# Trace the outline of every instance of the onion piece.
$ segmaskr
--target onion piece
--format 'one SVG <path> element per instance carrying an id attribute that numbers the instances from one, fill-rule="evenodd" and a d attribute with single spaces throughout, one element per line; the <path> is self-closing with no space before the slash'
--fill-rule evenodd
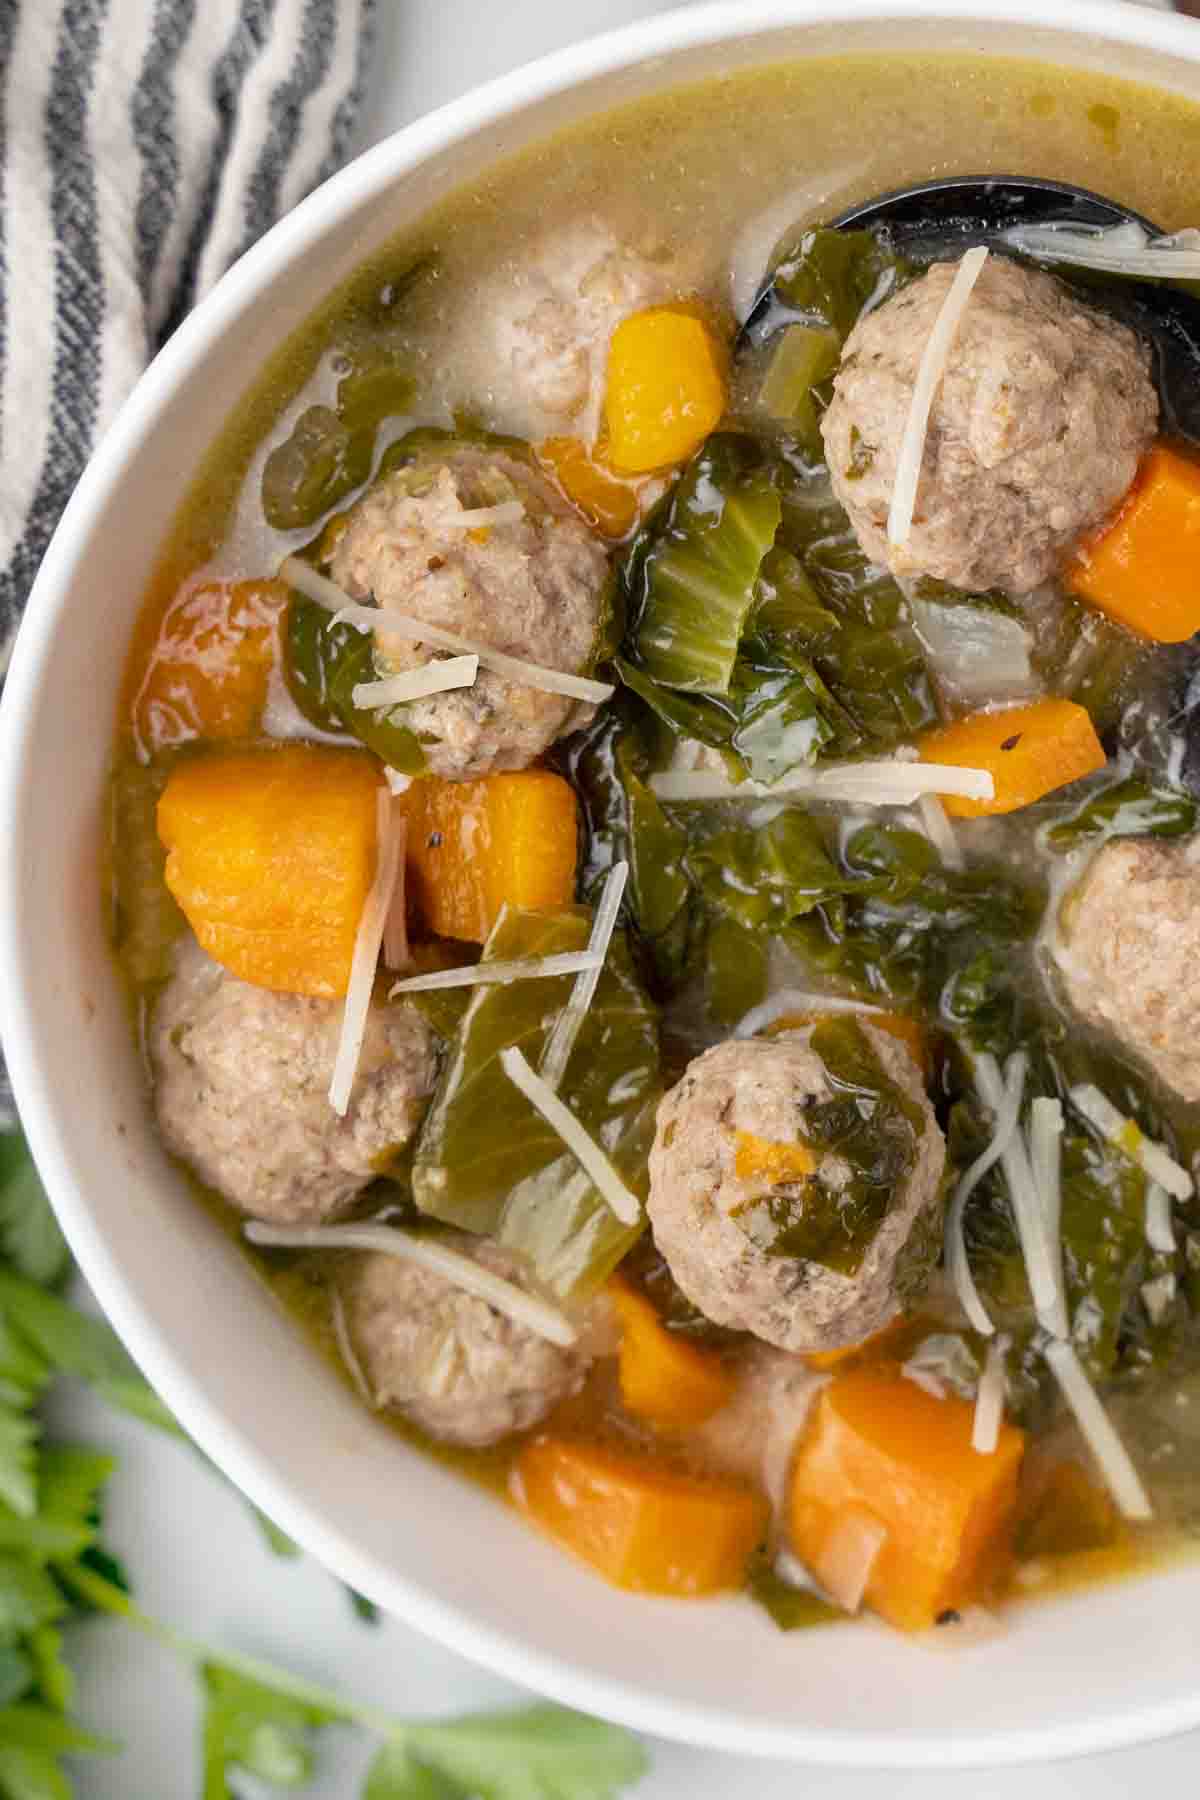
<path id="1" fill-rule="evenodd" d="M 650 776 L 649 785 L 659 799 L 673 802 L 779 799 L 796 794 L 875 805 L 910 805 L 923 793 L 942 793 L 983 800 L 994 798 L 994 776 L 987 770 L 896 759 L 866 761 L 795 770 L 770 787 L 750 780 L 735 784 L 723 770 L 663 771 Z"/>
<path id="2" fill-rule="evenodd" d="M 967 1201 L 979 1182 L 1002 1157 L 1016 1134 L 1023 1097 L 1023 1071 L 1016 1065 L 1010 1072 L 1010 1081 L 1000 1084 L 1000 1092 L 984 1098 L 994 1113 L 992 1138 L 960 1178 L 948 1209 L 945 1230 L 945 1251 L 946 1267 L 957 1296 L 971 1325 L 987 1338 L 996 1331 L 975 1285 L 966 1251 L 963 1224 Z"/>
<path id="3" fill-rule="evenodd" d="M 340 1117 L 346 1115 L 362 1048 L 384 931 L 399 871 L 404 833 L 397 828 L 401 822 L 394 813 L 393 799 L 385 785 L 379 788 L 376 799 L 377 833 L 376 869 L 365 901 L 356 934 L 338 1044 L 329 1091 L 330 1104 Z"/>
<path id="4" fill-rule="evenodd" d="M 560 1310 L 433 1237 L 384 1225 L 363 1223 L 319 1226 L 278 1226 L 251 1219 L 244 1227 L 244 1236 L 255 1245 L 268 1248 L 337 1249 L 384 1252 L 405 1259 L 444 1277 L 454 1285 L 480 1299 L 538 1335 L 566 1348 L 578 1340 L 576 1328 Z"/>
<path id="5" fill-rule="evenodd" d="M 1149 1246 L 1158 1253 L 1172 1256 L 1177 1248 L 1172 1220 L 1170 1195 L 1160 1182 L 1150 1180 L 1147 1185 L 1145 1200 L 1145 1234 Z"/>
<path id="6" fill-rule="evenodd" d="M 390 971 L 400 971 L 407 967 L 411 959 L 407 925 L 406 868 L 407 816 L 396 803 L 397 796 L 392 792 L 389 783 L 391 828 L 398 838 L 396 875 L 384 926 L 382 950 L 384 964 Z"/>
<path id="7" fill-rule="evenodd" d="M 1052 222 L 1042 225 L 1015 225 L 1000 234 L 1003 241 L 1021 252 L 1043 261 L 1060 262 L 1120 275 L 1168 279 L 1200 279 L 1200 239 L 1193 227 L 1167 236 L 1154 237 L 1132 219 L 1114 227 L 1091 229 Z"/>
<path id="8" fill-rule="evenodd" d="M 972 1434 L 972 1447 L 978 1454 L 994 1454 L 998 1446 L 1000 1425 L 1002 1421 L 1005 1397 L 1005 1362 L 1009 1344 L 1008 1335 L 1000 1334 L 993 1338 L 988 1347 L 983 1371 L 976 1397 Z"/>
<path id="9" fill-rule="evenodd" d="M 1148 1520 L 1154 1515 L 1151 1503 L 1133 1462 L 1093 1387 L 1072 1345 L 1057 1339 L 1046 1346 L 1044 1354 L 1083 1436 L 1091 1449 L 1110 1493 L 1124 1517 L 1135 1520 Z"/>
<path id="10" fill-rule="evenodd" d="M 831 1599 L 847 1613 L 856 1614 L 860 1609 L 871 1573 L 889 1535 L 886 1525 L 862 1508 L 849 1508 L 840 1516 L 822 1547 L 820 1558 L 813 1565 L 814 1573 Z"/>
<path id="11" fill-rule="evenodd" d="M 878 1015 L 887 1011 L 880 1006 L 846 997 L 816 993 L 789 987 L 778 991 L 748 1010 L 734 1027 L 732 1035 L 737 1039 L 753 1038 L 779 1019 L 793 1013 L 857 1014 Z"/>
<path id="12" fill-rule="evenodd" d="M 1032 637 L 1027 627 L 1008 614 L 964 601 L 945 605 L 913 595 L 908 597 L 911 618 L 932 674 L 958 704 L 972 706 L 995 705 L 1029 699 L 1042 687 L 1031 666 L 1030 653 Z"/>
<path id="13" fill-rule="evenodd" d="M 641 1210 L 638 1200 L 625 1184 L 605 1152 L 548 1084 L 533 1070 L 520 1050 L 510 1046 L 499 1053 L 501 1064 L 509 1079 L 525 1096 L 562 1140 L 621 1223 L 631 1226 L 639 1221 Z"/>
<path id="14" fill-rule="evenodd" d="M 353 705 L 364 710 L 403 704 L 439 693 L 473 687 L 477 678 L 479 662 L 478 655 L 473 654 L 432 661 L 418 668 L 375 680 L 355 684 L 351 693 Z"/>
<path id="15" fill-rule="evenodd" d="M 1134 1121 L 1120 1112 L 1096 1086 L 1085 1083 L 1071 1088 L 1069 1095 L 1072 1106 L 1105 1138 L 1141 1167 L 1151 1181 L 1157 1181 L 1172 1196 L 1181 1201 L 1189 1198 L 1195 1189 L 1191 1176 L 1169 1153 L 1162 1144 L 1144 1134 Z"/>
<path id="16" fill-rule="evenodd" d="M 505 985 L 519 980 L 552 978 L 585 973 L 602 966 L 603 958 L 590 951 L 557 954 L 539 958 L 534 957 L 481 962 L 477 964 L 435 971 L 403 979 L 390 988 L 390 996 L 496 984 Z"/>
<path id="17" fill-rule="evenodd" d="M 334 623 L 349 623 L 361 630 L 395 636 L 468 656 L 476 656 L 480 664 L 518 685 L 566 696 L 599 705 L 613 696 L 613 685 L 534 664 L 456 635 L 420 619 L 382 608 L 357 604 L 341 588 L 296 556 L 288 555 L 280 565 L 279 576 L 304 595 L 334 613 Z"/>
<path id="18" fill-rule="evenodd" d="M 965 859 L 954 827 L 939 797 L 932 793 L 924 793 L 918 799 L 916 805 L 921 824 L 926 836 L 937 851 L 944 866 L 953 871 L 962 871 L 965 867 Z"/>
<path id="19" fill-rule="evenodd" d="M 968 250 L 961 259 L 929 335 L 916 374 L 909 411 L 899 449 L 887 524 L 888 543 L 899 549 L 909 540 L 931 409 L 970 296 L 990 252 L 983 246 Z"/>
<path id="20" fill-rule="evenodd" d="M 539 1074 L 550 1090 L 557 1090 L 564 1075 L 580 1031 L 592 1004 L 615 928 L 629 873 L 629 863 L 619 860 L 609 871 L 593 920 L 588 949 L 597 961 L 578 976 L 567 1003 L 558 1016 L 543 1050 Z"/>

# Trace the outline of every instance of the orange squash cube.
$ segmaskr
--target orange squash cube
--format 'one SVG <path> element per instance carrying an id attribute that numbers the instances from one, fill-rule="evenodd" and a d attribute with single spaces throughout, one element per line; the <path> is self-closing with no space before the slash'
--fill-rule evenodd
<path id="1" fill-rule="evenodd" d="M 279 626 L 288 601 L 287 585 L 277 581 L 253 580 L 235 583 L 215 581 L 185 587 L 168 606 L 132 701 L 132 723 L 137 748 L 146 756 L 196 739 L 227 740 L 248 737 L 258 728 L 266 698 L 269 675 L 278 655 Z"/>
<path id="2" fill-rule="evenodd" d="M 995 791 L 990 801 L 948 795 L 941 797 L 947 814 L 958 817 L 975 817 L 1013 812 L 1076 780 L 1105 767 L 1106 756 L 1086 708 L 1068 700 L 1053 697 L 1025 706 L 972 714 L 949 725 L 926 732 L 918 745 L 923 762 L 984 769 L 992 773 Z"/>
<path id="3" fill-rule="evenodd" d="M 854 1368 L 837 1377 L 820 1394 L 794 1462 L 788 1501 L 788 1527 L 793 1550 L 809 1567 L 818 1568 L 836 1540 L 844 1514 L 874 1518 L 887 1532 L 867 1580 L 865 1601 L 893 1625 L 910 1632 L 930 1627 L 945 1610 L 960 1608 L 982 1594 L 1009 1556 L 1025 1434 L 1009 1424 L 1002 1425 L 996 1451 L 984 1455 L 972 1449 L 974 1406 L 958 1397 L 935 1398 L 893 1369 L 876 1365 Z"/>
<path id="4" fill-rule="evenodd" d="M 614 1277 L 607 1288 L 618 1313 L 622 1331 L 618 1361 L 619 1383 L 623 1403 L 631 1413 L 663 1428 L 676 1429 L 701 1424 L 732 1398 L 736 1380 L 718 1356 L 691 1343 L 666 1329 L 652 1303 L 622 1278 Z"/>
<path id="5" fill-rule="evenodd" d="M 733 1479 L 692 1477 L 645 1457 L 589 1441 L 545 1434 L 534 1439 L 522 1450 L 511 1476 L 511 1491 L 519 1507 L 559 1544 L 576 1554 L 615 1586 L 639 1592 L 678 1597 L 700 1596 L 741 1585 L 748 1558 L 764 1536 L 769 1511 L 764 1497 Z"/>
<path id="6" fill-rule="evenodd" d="M 253 984 L 282 991 L 329 998 L 345 995 L 361 913 L 373 879 L 377 844 L 377 765 L 360 751 L 296 743 L 275 747 L 211 753 L 181 762 L 171 774 L 157 807 L 158 834 L 167 854 L 164 879 L 204 950 L 233 974 Z"/>
<path id="7" fill-rule="evenodd" d="M 660 306 L 633 313 L 617 326 L 610 345 L 604 410 L 607 433 L 606 458 L 617 473 L 644 475 L 687 459 L 713 431 L 725 410 L 725 353 L 708 323 L 695 311 L 682 307 Z"/>
<path id="8" fill-rule="evenodd" d="M 1116 516 L 1103 532 L 1082 545 L 1068 575 L 1069 584 L 1080 598 L 1144 638 L 1169 643 L 1185 641 L 1200 629 L 1200 463 L 1159 443 L 1144 460 L 1134 484 Z"/>
<path id="9" fill-rule="evenodd" d="M 543 441 L 537 448 L 537 455 L 565 496 L 592 527 L 610 539 L 619 540 L 629 533 L 639 516 L 638 484 L 617 477 L 598 460 L 581 440 L 569 437 L 555 437 Z"/>
<path id="10" fill-rule="evenodd" d="M 406 872 L 409 899 L 428 933 L 478 943 L 486 941 L 504 903 L 526 910 L 553 910 L 573 902 L 577 851 L 577 813 L 574 793 L 569 784 L 551 771 L 533 769 L 465 783 L 425 777 L 413 783 L 399 803 L 407 821 Z"/>

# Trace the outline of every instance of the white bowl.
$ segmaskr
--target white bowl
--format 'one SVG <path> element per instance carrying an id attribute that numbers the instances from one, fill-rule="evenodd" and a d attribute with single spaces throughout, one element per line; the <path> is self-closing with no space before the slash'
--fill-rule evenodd
<path id="1" fill-rule="evenodd" d="M 1161 1736 L 1200 1723 L 1200 1564 L 1030 1609 L 1002 1639 L 940 1657 L 871 1624 L 784 1637 L 742 1600 L 682 1604 L 615 1593 L 537 1536 L 513 1513 L 381 1430 L 295 1332 L 172 1170 L 155 1139 L 104 934 L 96 880 L 106 762 L 127 638 L 161 540 L 200 459 L 260 362 L 369 251 L 491 160 L 586 112 L 719 70 L 829 49 L 939 47 L 1022 53 L 1157 81 L 1200 98 L 1200 27 L 1135 7 L 1039 0 L 918 4 L 910 0 L 758 0 L 684 10 L 554 56 L 459 101 L 367 153 L 273 230 L 190 317 L 137 388 L 83 479 L 46 557 L 8 676 L 0 740 L 0 977 L 4 1047 L 35 1158 L 81 1266 L 141 1366 L 207 1453 L 285 1529 L 353 1586 L 469 1656 L 558 1699 L 660 1733 L 727 1749 L 848 1764 L 949 1766 L 1071 1754 Z"/>

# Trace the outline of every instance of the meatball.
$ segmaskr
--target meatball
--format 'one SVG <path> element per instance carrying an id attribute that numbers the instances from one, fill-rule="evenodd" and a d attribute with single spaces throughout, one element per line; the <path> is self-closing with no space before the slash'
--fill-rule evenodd
<path id="1" fill-rule="evenodd" d="M 598 432 L 610 335 L 628 313 L 676 298 L 692 289 L 682 270 L 663 256 L 647 255 L 619 243 L 609 225 L 593 217 L 549 233 L 513 261 L 500 265 L 473 295 L 470 311 L 454 335 L 463 340 L 448 361 L 464 385 L 462 400 L 474 412 L 481 408 L 495 428 L 532 440 L 566 433 L 592 443 Z"/>
<path id="2" fill-rule="evenodd" d="M 1196 847 L 1125 838 L 1102 846 L 1061 908 L 1055 956 L 1069 1001 L 1088 1022 L 1102 1028 L 1139 1056 L 1160 1079 L 1187 1101 L 1200 1101 L 1200 985 L 1196 979 L 1200 955 L 1200 866 L 1190 859 Z"/>
<path id="3" fill-rule="evenodd" d="M 175 970 L 154 1011 L 149 1037 L 157 1116 L 167 1146 L 238 1210 L 271 1223 L 308 1225 L 345 1215 L 357 1196 L 411 1137 L 422 1117 L 437 1071 L 436 1038 L 413 1007 L 399 1004 L 372 1008 L 348 1112 L 341 1119 L 327 1099 L 343 1014 L 341 1003 L 268 990 L 240 981 L 210 960 L 189 937 L 177 952 Z"/>
<path id="4" fill-rule="evenodd" d="M 331 562 L 332 578 L 357 599 L 373 594 L 381 609 L 402 612 L 498 650 L 558 671 L 579 673 L 594 653 L 606 598 L 607 552 L 550 486 L 526 465 L 507 453 L 466 444 L 423 454 L 379 483 L 352 510 Z M 422 741 L 430 772 L 452 780 L 526 767 L 560 737 L 589 721 L 594 709 L 563 696 L 524 686 L 481 666 L 473 686 L 408 703 L 404 718 Z M 375 638 L 381 675 L 425 665 L 436 653 L 429 647 L 390 635 L 382 625 Z M 462 515 L 516 502 L 521 516 L 477 527 Z"/>
<path id="5" fill-rule="evenodd" d="M 867 555 L 900 575 L 933 577 L 963 589 L 1027 593 L 1050 577 L 1080 535 L 1103 521 L 1128 489 L 1156 428 L 1158 409 L 1147 347 L 1126 327 L 1082 304 L 1057 279 L 993 254 L 984 265 L 960 324 L 931 412 L 914 518 L 908 541 L 898 550 L 888 545 L 886 527 L 898 456 L 921 356 L 958 265 L 941 262 L 858 322 L 847 339 L 822 430 L 833 486 Z"/>
<path id="6" fill-rule="evenodd" d="M 784 1033 L 772 1040 L 728 1041 L 700 1055 L 661 1103 L 650 1161 L 651 1189 L 648 1208 L 655 1240 L 682 1292 L 714 1322 L 750 1332 L 782 1349 L 795 1352 L 830 1349 L 859 1342 L 884 1325 L 897 1310 L 898 1264 L 907 1245 L 927 1245 L 940 1218 L 940 1182 L 944 1164 L 944 1143 L 910 1054 L 894 1039 L 864 1023 L 864 1030 L 887 1075 L 919 1105 L 923 1121 L 916 1158 L 853 1277 L 804 1258 L 768 1254 L 756 1246 L 737 1221 L 738 1210 L 784 1190 L 759 1176 L 747 1178 L 736 1173 L 736 1134 L 742 1131 L 778 1144 L 803 1138 L 805 1104 L 833 1096 L 824 1065 L 810 1045 L 811 1030 Z M 813 1178 L 836 1191 L 848 1174 L 846 1162 L 831 1152 L 822 1157 Z"/>
<path id="7" fill-rule="evenodd" d="M 342 1258 L 334 1281 L 339 1335 L 374 1406 L 397 1409 L 435 1439 L 473 1447 L 485 1446 L 538 1423 L 557 1402 L 577 1390 L 586 1375 L 591 1356 L 582 1348 L 556 1345 L 430 1270 L 382 1252 L 365 1252 Z M 512 1282 L 527 1285 L 521 1262 L 488 1240 L 445 1232 L 439 1239 Z"/>

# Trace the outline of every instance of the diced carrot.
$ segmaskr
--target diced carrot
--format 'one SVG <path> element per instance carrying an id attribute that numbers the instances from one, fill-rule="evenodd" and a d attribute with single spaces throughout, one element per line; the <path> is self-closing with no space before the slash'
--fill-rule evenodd
<path id="1" fill-rule="evenodd" d="M 157 807 L 158 834 L 167 852 L 165 879 L 204 950 L 241 979 L 276 990 L 333 998 L 346 993 L 356 933 L 375 869 L 378 774 L 374 760 L 357 751 L 297 743 L 277 747 L 210 753 L 181 762 L 172 772 Z"/>
<path id="2" fill-rule="evenodd" d="M 681 1428 L 701 1424 L 731 1399 L 736 1381 L 719 1357 L 688 1342 L 665 1327 L 651 1301 L 620 1277 L 614 1277 L 607 1286 L 622 1325 L 618 1369 L 622 1402 L 631 1413 L 663 1428 Z"/>
<path id="3" fill-rule="evenodd" d="M 634 313 L 618 324 L 610 345 L 605 402 L 608 462 L 618 473 L 648 473 L 682 461 L 691 455 L 718 424 L 725 407 L 725 354 L 713 330 L 699 313 L 684 307 L 661 306 Z"/>
<path id="4" fill-rule="evenodd" d="M 986 1590 L 1009 1554 L 1025 1434 L 1008 1424 L 1002 1425 L 997 1450 L 984 1455 L 971 1448 L 974 1406 L 954 1396 L 938 1400 L 893 1369 L 878 1365 L 855 1368 L 835 1377 L 820 1394 L 793 1463 L 788 1508 L 792 1549 L 810 1568 L 817 1569 L 834 1541 L 844 1513 L 869 1514 L 887 1531 L 865 1585 L 866 1602 L 897 1628 L 916 1631 L 932 1625 L 944 1610 L 961 1608 Z"/>
<path id="5" fill-rule="evenodd" d="M 581 1439 L 541 1435 L 525 1446 L 514 1467 L 511 1480 L 514 1499 L 541 1528 L 619 1588 L 678 1597 L 697 1596 L 740 1586 L 748 1557 L 764 1536 L 768 1514 L 766 1499 L 747 1486 L 731 1479 L 685 1475 L 649 1458 Z"/>
<path id="6" fill-rule="evenodd" d="M 1142 636 L 1158 642 L 1181 642 L 1200 630 L 1200 586 L 1195 575 L 1200 554 L 1200 462 L 1160 444 L 1151 450 L 1115 519 L 1098 535 L 1082 545 L 1068 575 L 1069 584 L 1080 598 Z"/>
<path id="7" fill-rule="evenodd" d="M 809 1147 L 798 1142 L 775 1142 L 741 1130 L 735 1133 L 735 1176 L 742 1180 L 762 1180 L 773 1186 L 801 1181 L 813 1173 L 817 1166 L 817 1158 Z"/>
<path id="8" fill-rule="evenodd" d="M 945 811 L 958 818 L 1010 813 L 1035 802 L 1047 794 L 1105 766 L 1106 757 L 1086 708 L 1066 699 L 1050 698 L 1025 706 L 998 711 L 980 712 L 926 733 L 920 741 L 920 756 L 925 762 L 988 770 L 994 778 L 995 794 L 990 801 L 943 795 Z"/>
<path id="9" fill-rule="evenodd" d="M 485 941 L 504 903 L 527 910 L 553 910 L 573 901 L 577 850 L 576 800 L 571 785 L 552 772 L 534 769 L 462 783 L 426 777 L 411 784 L 401 805 L 408 822 L 406 868 L 409 897 L 425 930 L 439 936 L 477 942 Z"/>
<path id="10" fill-rule="evenodd" d="M 578 438 L 555 437 L 544 440 L 537 448 L 537 455 L 566 497 L 592 526 L 607 537 L 617 540 L 627 535 L 639 516 L 638 484 L 614 475 Z"/>
<path id="11" fill-rule="evenodd" d="M 147 755 L 199 738 L 226 740 L 249 736 L 258 726 L 266 698 L 268 678 L 278 653 L 278 629 L 289 596 L 285 583 L 261 580 L 235 583 L 211 582 L 185 587 L 168 606 L 133 702 L 133 728 L 138 748 Z"/>

